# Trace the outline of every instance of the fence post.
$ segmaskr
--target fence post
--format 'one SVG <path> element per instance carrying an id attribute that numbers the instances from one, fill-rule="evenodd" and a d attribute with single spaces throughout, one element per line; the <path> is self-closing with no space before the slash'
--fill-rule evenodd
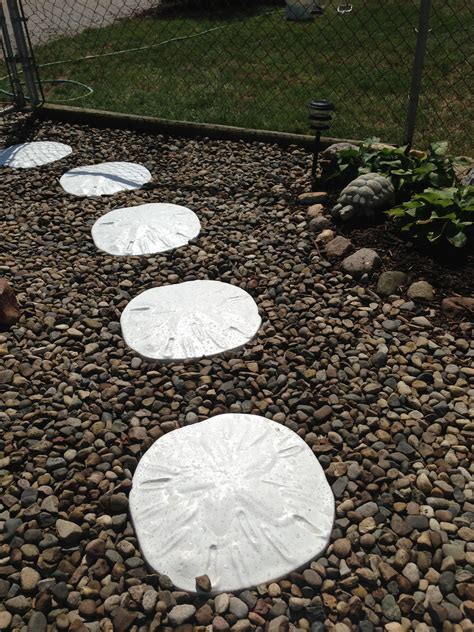
<path id="1" fill-rule="evenodd" d="M 420 0 L 419 13 L 419 20 L 415 53 L 412 74 L 404 137 L 404 144 L 412 145 L 413 139 L 420 96 L 423 70 L 425 56 L 429 29 L 429 24 L 431 5 L 431 0 Z"/>
<path id="2" fill-rule="evenodd" d="M 32 108 L 39 106 L 42 100 L 37 84 L 37 76 L 35 71 L 35 67 L 30 50 L 29 43 L 25 34 L 24 25 L 25 19 L 18 6 L 18 0 L 6 0 L 14 37 L 16 43 L 18 54 L 18 58 L 22 66 L 28 95 Z"/>
<path id="3" fill-rule="evenodd" d="M 2 47 L 12 90 L 14 103 L 15 106 L 20 109 L 25 106 L 25 100 L 21 86 L 21 84 L 11 43 L 5 15 L 2 3 L 0 2 L 0 29 L 2 40 Z"/>

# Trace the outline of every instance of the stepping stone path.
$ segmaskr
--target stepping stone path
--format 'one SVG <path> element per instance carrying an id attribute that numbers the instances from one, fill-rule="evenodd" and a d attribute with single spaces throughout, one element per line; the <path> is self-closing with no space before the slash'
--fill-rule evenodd
<path id="1" fill-rule="evenodd" d="M 149 564 L 158 572 L 168 574 L 179 589 L 192 592 L 202 587 L 207 592 L 235 591 L 279 578 L 308 563 L 325 549 L 329 541 L 335 515 L 334 496 L 319 463 L 310 447 L 293 431 L 282 425 L 256 415 L 226 414 L 169 433 L 155 442 L 140 461 L 133 478 L 130 507 L 140 545 Z M 252 297 L 241 288 L 217 281 L 199 280 L 149 289 L 130 301 L 121 317 L 122 332 L 127 345 L 146 358 L 160 360 L 199 358 L 241 347 L 255 335 L 261 324 L 257 306 Z M 174 204 L 151 203 L 113 210 L 97 220 L 92 229 L 92 237 L 98 248 L 112 255 L 143 255 L 166 251 L 184 245 L 200 233 L 200 221 L 191 210 Z M 74 168 L 61 177 L 60 184 L 67 193 L 78 196 L 100 196 L 139 188 L 151 179 L 151 173 L 141 165 L 125 162 L 109 162 Z M 33 167 L 59 159 L 73 152 L 69 146 L 49 141 L 14 146 L 0 152 L 0 164 L 18 168 Z M 73 522 L 59 518 L 56 522 L 57 537 L 64 546 L 75 546 L 82 537 L 82 529 Z M 194 617 L 196 607 L 187 604 L 174 606 L 168 620 L 179 626 Z M 26 567 L 20 578 L 23 591 L 31 593 L 42 576 L 34 570 Z M 230 609 L 240 620 L 248 615 L 248 606 L 234 596 L 230 601 Z M 78 610 L 80 615 L 88 619 L 95 611 L 94 600 L 82 600 Z M 322 202 L 326 194 L 312 193 L 305 196 L 304 203 Z M 119 611 L 114 614 L 114 623 L 125 630 L 135 618 L 118 623 Z M 346 239 L 338 237 L 332 243 L 343 240 L 341 256 L 347 252 Z M 10 626 L 9 612 L 2 623 Z M 11 291 L 6 282 L 3 295 Z"/>
<path id="2" fill-rule="evenodd" d="M 69 145 L 61 143 L 49 141 L 39 141 L 35 142 L 29 142 L 8 147 L 4 149 L 0 150 L 0 166 L 7 166 L 17 169 L 27 169 L 47 164 L 61 159 L 72 153 L 72 149 Z"/>
<path id="3" fill-rule="evenodd" d="M 135 163 L 125 162 L 109 162 L 92 165 L 77 167 L 66 172 L 60 179 L 60 184 L 67 193 L 78 196 L 92 196 L 111 195 L 122 191 L 139 189 L 152 178 L 151 173 L 143 166 Z"/>
<path id="4" fill-rule="evenodd" d="M 173 204 L 157 203 L 151 203 L 133 207 L 121 208 L 111 211 L 96 221 L 92 229 L 92 236 L 96 246 L 100 249 L 108 253 L 121 256 L 128 255 L 143 255 L 162 252 L 185 245 L 199 234 L 200 228 L 200 221 L 194 212 L 185 207 Z"/>
<path id="5" fill-rule="evenodd" d="M 334 518 L 334 498 L 321 466 L 308 445 L 293 431 L 277 423 L 255 415 L 225 414 L 171 432 L 158 439 L 141 459 L 135 472 L 130 497 L 130 510 L 141 548 L 147 561 L 156 571 L 170 576 L 178 589 L 195 592 L 195 578 L 205 574 L 210 578 L 212 592 L 236 591 L 283 576 L 307 563 L 324 550 L 329 540 Z"/>
<path id="6" fill-rule="evenodd" d="M 162 360 L 199 358 L 205 356 L 210 356 L 243 346 L 255 335 L 261 324 L 257 306 L 251 296 L 240 288 L 223 282 L 203 280 L 158 287 L 145 291 L 130 301 L 123 312 L 121 318 L 122 331 L 126 344 L 147 359 Z"/>

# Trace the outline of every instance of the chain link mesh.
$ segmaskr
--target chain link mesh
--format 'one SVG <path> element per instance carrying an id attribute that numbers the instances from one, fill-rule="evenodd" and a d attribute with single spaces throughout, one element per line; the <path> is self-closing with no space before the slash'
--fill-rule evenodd
<path id="1" fill-rule="evenodd" d="M 327 0 L 116 0 L 22 0 L 47 101 L 166 118 L 304 133 L 309 132 L 307 102 L 318 97 L 334 101 L 337 113 L 329 134 L 343 138 L 364 138 L 376 136 L 387 142 L 402 142 L 418 26 L 419 0 L 355 0 L 351 3 Z M 472 37 L 474 18 L 474 4 L 469 0 L 433 0 L 416 136 L 417 143 L 422 146 L 433 140 L 448 139 L 453 150 L 467 151 L 472 125 L 471 119 Z"/>

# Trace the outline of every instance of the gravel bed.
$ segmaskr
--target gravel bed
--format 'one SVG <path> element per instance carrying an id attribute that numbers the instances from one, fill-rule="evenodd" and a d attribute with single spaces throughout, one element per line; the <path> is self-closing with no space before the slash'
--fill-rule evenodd
<path id="1" fill-rule="evenodd" d="M 0 629 L 74 632 L 131 631 L 307 631 L 467 632 L 474 627 L 474 568 L 472 459 L 474 375 L 471 325 L 462 323 L 451 331 L 430 321 L 431 307 L 398 297 L 380 298 L 364 276 L 358 283 L 341 271 L 338 261 L 328 261 L 308 226 L 307 209 L 294 202 L 309 187 L 309 157 L 299 149 L 286 151 L 268 145 L 188 140 L 43 122 L 26 130 L 38 140 L 57 140 L 73 145 L 74 153 L 58 163 L 27 171 L 0 171 L 2 250 L 0 272 L 14 287 L 23 313 L 19 323 L 0 335 L 0 461 L 3 539 L 0 562 Z M 323 466 L 336 498 L 336 519 L 329 548 L 321 558 L 282 580 L 234 595 L 194 596 L 174 589 L 169 578 L 147 571 L 127 510 L 132 475 L 143 452 L 164 433 L 224 412 L 253 412 L 287 425 L 307 441 Z M 263 321 L 259 334 L 242 349 L 210 359 L 183 363 L 155 364 L 141 359 L 124 346 L 118 318 L 128 301 L 146 288 L 196 279 L 214 279 L 239 285 L 256 299 Z M 155 256 L 121 259 L 96 250 L 89 231 L 96 219 L 113 208 L 156 201 L 187 205 L 199 215 L 203 231 L 189 246 Z M 108 160 L 132 160 L 146 165 L 155 177 L 146 189 L 99 199 L 75 199 L 62 191 L 57 180 L 67 168 Z M 0 145 L 21 140 L 11 119 L 0 120 Z"/>

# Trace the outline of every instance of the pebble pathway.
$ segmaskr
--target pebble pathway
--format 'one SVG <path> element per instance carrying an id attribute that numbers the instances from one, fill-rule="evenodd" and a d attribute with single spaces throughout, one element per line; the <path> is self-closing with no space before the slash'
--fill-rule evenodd
<path id="1" fill-rule="evenodd" d="M 36 139 L 64 140 L 78 150 L 60 162 L 26 172 L 2 171 L 0 194 L 4 201 L 2 273 L 11 278 L 23 311 L 22 321 L 0 336 L 0 401 L 3 541 L 0 568 L 0 628 L 25 630 L 118 631 L 218 630 L 281 632 L 288 630 L 463 632 L 472 629 L 474 595 L 472 591 L 473 549 L 472 420 L 473 382 L 471 328 L 465 323 L 453 332 L 432 325 L 429 306 L 394 295 L 384 299 L 373 291 L 378 276 L 365 273 L 357 280 L 328 261 L 315 233 L 309 230 L 308 210 L 294 201 L 308 186 L 309 157 L 299 150 L 284 151 L 268 145 L 183 140 L 43 122 L 36 130 Z M 232 594 L 194 595 L 174 589 L 168 577 L 147 570 L 127 510 L 132 477 L 142 455 L 158 438 L 174 430 L 226 412 L 261 414 L 287 426 L 305 440 L 323 467 L 336 499 L 336 516 L 329 546 L 323 557 L 281 580 Z M 121 336 L 119 316 L 131 298 L 149 287 L 209 278 L 239 285 L 254 296 L 265 322 L 254 339 L 238 351 L 189 363 L 150 364 L 127 349 Z M 203 228 L 197 243 L 168 253 L 123 260 L 98 252 L 89 236 L 92 223 L 113 207 L 153 202 L 158 197 L 198 210 Z M 154 189 L 119 193 L 112 199 L 67 199 L 57 183 L 64 169 L 120 157 L 140 163 L 145 154 L 150 171 L 161 174 Z M 6 139 L 11 129 L 9 120 L 1 120 Z"/>

